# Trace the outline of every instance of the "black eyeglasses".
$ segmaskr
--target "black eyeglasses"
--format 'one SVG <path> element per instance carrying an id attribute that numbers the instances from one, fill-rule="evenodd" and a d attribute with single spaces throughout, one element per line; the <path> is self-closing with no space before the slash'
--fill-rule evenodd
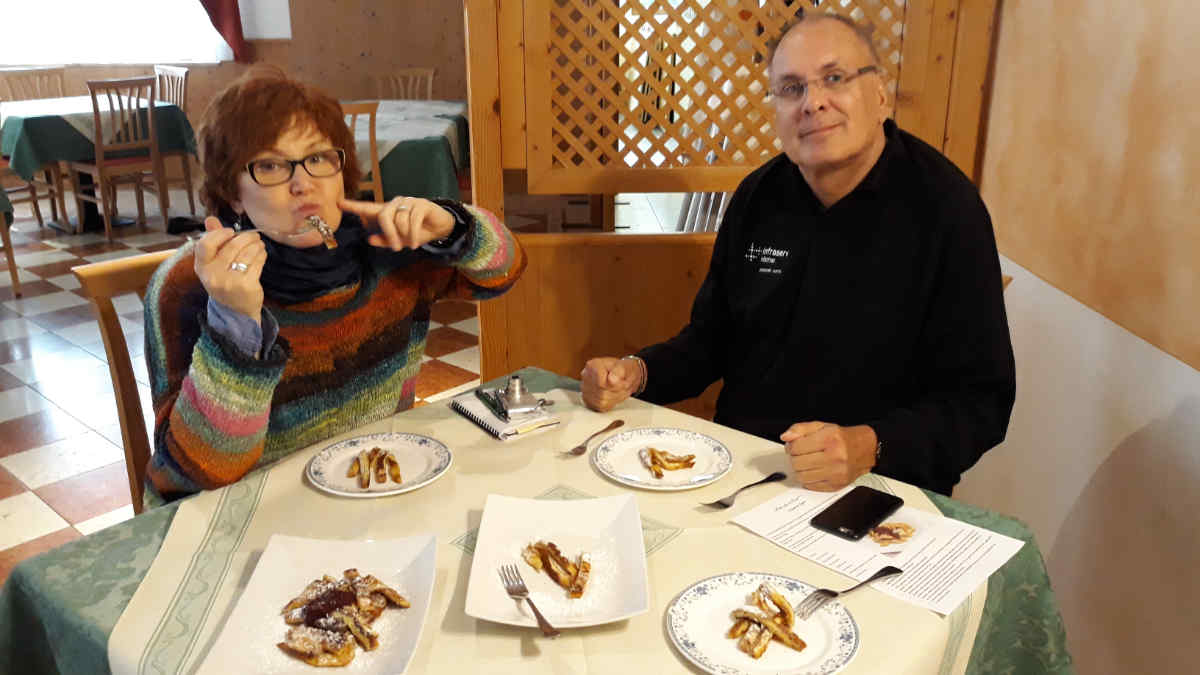
<path id="1" fill-rule="evenodd" d="M 781 100 L 790 102 L 802 100 L 806 97 L 811 87 L 831 92 L 835 92 L 842 89 L 851 82 L 862 75 L 873 72 L 878 72 L 878 67 L 874 65 L 868 65 L 850 73 L 840 70 L 833 70 L 824 74 L 819 78 L 811 81 L 803 80 L 788 81 L 778 85 L 770 91 L 773 97 Z"/>
<path id="2" fill-rule="evenodd" d="M 280 185 L 289 181 L 293 177 L 296 166 L 302 166 L 309 175 L 315 178 L 329 177 L 337 174 L 343 169 L 345 158 L 345 150 L 338 148 L 334 148 L 313 153 L 299 160 L 271 157 L 258 159 L 248 162 L 245 168 L 256 183 L 265 187 Z"/>

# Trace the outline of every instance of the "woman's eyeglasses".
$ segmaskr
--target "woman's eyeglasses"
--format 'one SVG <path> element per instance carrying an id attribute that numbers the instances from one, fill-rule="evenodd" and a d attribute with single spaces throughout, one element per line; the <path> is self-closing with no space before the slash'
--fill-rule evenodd
<path id="1" fill-rule="evenodd" d="M 276 186 L 290 181 L 297 165 L 302 166 L 309 175 L 315 178 L 332 177 L 342 170 L 345 160 L 344 149 L 335 148 L 311 154 L 299 160 L 272 157 L 257 159 L 249 162 L 245 168 L 256 183 L 265 187 Z"/>

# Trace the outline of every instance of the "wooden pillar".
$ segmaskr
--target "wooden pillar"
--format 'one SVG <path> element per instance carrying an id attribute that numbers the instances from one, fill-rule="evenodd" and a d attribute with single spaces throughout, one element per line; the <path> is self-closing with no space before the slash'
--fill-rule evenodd
<path id="1" fill-rule="evenodd" d="M 500 105 L 498 0 L 464 0 L 464 14 L 466 45 L 470 148 L 472 179 L 472 203 L 495 213 L 500 219 L 504 220 L 504 205 Z"/>

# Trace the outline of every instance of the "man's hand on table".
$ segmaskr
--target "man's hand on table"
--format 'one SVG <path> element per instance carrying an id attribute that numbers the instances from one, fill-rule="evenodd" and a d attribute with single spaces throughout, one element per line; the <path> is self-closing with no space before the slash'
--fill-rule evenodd
<path id="1" fill-rule="evenodd" d="M 643 368 L 637 359 L 620 359 L 613 357 L 597 357 L 588 361 L 581 374 L 581 388 L 583 401 L 590 408 L 599 412 L 607 412 L 642 388 Z"/>
<path id="2" fill-rule="evenodd" d="M 866 425 L 846 427 L 824 422 L 814 421 L 794 424 L 780 436 L 797 478 L 807 490 L 835 491 L 851 483 L 858 477 L 868 472 L 874 466 L 877 440 L 874 430 Z"/>

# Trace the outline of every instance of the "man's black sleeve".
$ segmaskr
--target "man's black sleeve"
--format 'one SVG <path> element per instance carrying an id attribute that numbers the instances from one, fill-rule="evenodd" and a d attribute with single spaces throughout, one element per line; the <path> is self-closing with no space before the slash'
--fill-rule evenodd
<path id="1" fill-rule="evenodd" d="M 955 205 L 943 205 L 941 220 L 945 228 L 945 246 L 940 257 L 940 268 L 928 316 L 913 362 L 920 397 L 876 420 L 868 421 L 884 445 L 875 472 L 934 489 L 948 495 L 962 472 L 971 467 L 981 455 L 1004 439 L 1015 397 L 1015 365 L 1004 303 L 998 255 L 990 218 L 977 193 Z"/>

